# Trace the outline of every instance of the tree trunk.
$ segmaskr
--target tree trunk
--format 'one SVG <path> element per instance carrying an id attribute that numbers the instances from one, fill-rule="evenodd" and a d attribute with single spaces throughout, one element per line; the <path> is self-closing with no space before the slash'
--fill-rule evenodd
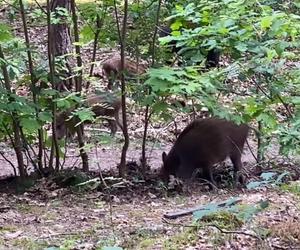
<path id="1" fill-rule="evenodd" d="M 122 103 L 122 112 L 123 126 L 124 144 L 122 149 L 120 165 L 119 166 L 119 173 L 123 178 L 127 175 L 126 158 L 127 150 L 129 146 L 129 139 L 127 123 L 126 106 L 126 95 L 125 74 L 124 76 L 125 70 L 125 59 L 126 37 L 127 24 L 128 6 L 128 1 L 124 0 L 124 14 L 123 18 L 122 29 L 121 30 L 118 24 L 118 17 L 117 10 L 116 1 L 114 1 L 115 12 L 117 25 L 118 29 L 120 46 L 121 48 L 121 70 L 120 68 L 121 74 L 121 91 L 122 97 L 121 95 Z"/>
<path id="2" fill-rule="evenodd" d="M 51 12 L 54 13 L 56 18 L 59 18 L 59 24 L 51 24 L 52 47 L 51 49 L 53 52 L 56 64 L 58 61 L 58 57 L 63 56 L 69 53 L 71 46 L 71 42 L 69 24 L 64 16 L 59 16 L 56 11 L 56 8 L 65 8 L 70 13 L 70 0 L 52 0 L 50 6 Z M 71 69 L 69 65 L 68 58 L 64 57 L 60 59 L 65 69 L 66 68 L 68 69 L 67 73 L 66 71 L 56 72 L 63 77 L 67 77 L 71 75 Z M 73 85 L 72 83 L 72 79 L 68 79 L 70 80 L 65 80 L 57 84 L 57 89 L 60 91 L 71 90 Z"/>
<path id="3" fill-rule="evenodd" d="M 54 81 L 55 70 L 55 66 L 54 47 L 53 28 L 51 24 L 51 17 L 50 0 L 47 0 L 47 18 L 48 38 L 47 49 L 48 53 L 49 75 L 49 80 L 53 89 L 57 89 L 57 86 Z M 56 170 L 58 170 L 60 166 L 59 157 L 59 147 L 57 138 L 56 133 L 56 103 L 55 103 L 52 98 L 52 104 L 51 102 L 53 119 L 52 124 L 52 141 L 50 157 L 49 162 L 49 167 L 53 169 L 53 165 L 54 153 L 55 153 L 56 158 L 56 162 L 55 166 Z"/>
<path id="4" fill-rule="evenodd" d="M 82 161 L 82 166 L 84 171 L 88 171 L 89 170 L 88 159 L 88 155 L 85 150 L 84 145 L 85 147 L 84 138 L 84 128 L 83 124 L 80 124 L 77 129 L 78 141 L 80 150 L 80 154 Z M 76 93 L 77 91 L 79 95 L 81 95 L 82 89 L 82 61 L 80 47 L 79 45 L 75 45 L 76 56 L 77 60 L 77 66 L 79 69 L 75 77 L 76 89 Z M 77 17 L 75 5 L 75 0 L 71 0 L 71 6 L 72 16 L 74 31 L 75 43 L 79 42 L 79 35 Z"/>
<path id="5" fill-rule="evenodd" d="M 27 51 L 28 63 L 28 67 L 31 78 L 31 88 L 33 100 L 36 106 L 35 109 L 36 115 L 36 119 L 38 119 L 39 111 L 40 111 L 38 105 L 38 99 L 37 95 L 36 86 L 37 81 L 34 70 L 33 60 L 31 52 L 30 45 L 29 36 L 27 27 L 26 16 L 24 8 L 23 1 L 19 0 L 19 2 L 21 13 L 23 25 L 25 39 Z M 43 129 L 41 128 L 39 129 L 38 130 L 38 149 L 39 147 L 38 153 L 37 160 L 40 173 L 44 172 L 43 171 L 43 160 L 42 162 L 43 156 L 44 143 L 43 140 Z"/>

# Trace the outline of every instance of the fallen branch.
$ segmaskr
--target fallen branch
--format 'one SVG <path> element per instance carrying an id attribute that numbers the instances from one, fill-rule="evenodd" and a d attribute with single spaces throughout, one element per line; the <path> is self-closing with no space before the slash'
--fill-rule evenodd
<path id="1" fill-rule="evenodd" d="M 199 206 L 198 206 L 191 208 L 185 209 L 180 211 L 172 212 L 167 213 L 163 215 L 164 218 L 169 219 L 175 219 L 179 217 L 184 216 L 191 214 L 196 211 L 201 210 L 207 210 L 207 208 L 203 207 L 203 205 Z M 227 204 L 227 200 L 226 202 L 222 202 L 218 204 L 219 207 L 223 207 Z M 242 201 L 241 199 L 237 200 L 230 204 L 233 205 L 234 205 Z"/>

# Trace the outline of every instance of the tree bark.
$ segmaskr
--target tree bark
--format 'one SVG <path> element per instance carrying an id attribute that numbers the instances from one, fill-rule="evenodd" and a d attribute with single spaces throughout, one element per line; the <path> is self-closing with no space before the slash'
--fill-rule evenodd
<path id="1" fill-rule="evenodd" d="M 71 69 L 68 60 L 68 58 L 64 57 L 63 58 L 60 56 L 63 56 L 69 53 L 71 46 L 71 42 L 69 24 L 64 16 L 59 16 L 56 14 L 55 16 L 60 19 L 58 24 L 51 24 L 52 49 L 55 59 L 55 63 L 57 62 L 57 58 L 60 57 L 62 61 L 61 62 L 69 71 L 55 72 L 63 77 L 67 77 L 71 75 Z M 70 14 L 70 0 L 52 0 L 50 5 L 50 9 L 52 13 L 56 13 L 56 9 L 60 7 L 61 8 L 65 8 Z M 68 80 L 64 80 L 61 82 L 57 83 L 57 89 L 60 91 L 71 90 L 73 85 L 72 78 Z"/>
<path id="2" fill-rule="evenodd" d="M 89 169 L 88 159 L 88 155 L 85 150 L 84 145 L 85 147 L 84 138 L 84 128 L 83 124 L 80 124 L 77 129 L 78 141 L 80 150 L 80 154 L 82 161 L 82 166 L 84 171 L 88 171 Z M 77 73 L 75 77 L 76 91 L 80 95 L 81 95 L 82 89 L 82 61 L 80 47 L 79 45 L 75 45 L 76 56 L 77 60 L 77 66 L 79 70 Z M 71 6 L 72 16 L 74 31 L 75 42 L 79 42 L 79 35 L 77 17 L 75 5 L 75 0 L 71 0 Z"/>
<path id="3" fill-rule="evenodd" d="M 31 79 L 31 88 L 33 100 L 34 104 L 35 102 L 36 109 L 35 107 L 36 115 L 36 119 L 38 119 L 39 110 L 38 105 L 37 95 L 36 92 L 37 92 L 36 87 L 37 80 L 35 75 L 33 61 L 30 48 L 30 44 L 27 26 L 25 10 L 24 9 L 23 1 L 19 0 L 20 9 L 22 18 L 24 33 L 27 51 L 28 63 L 28 67 Z M 43 131 L 40 127 L 40 129 L 38 129 L 38 155 L 37 157 L 38 167 L 41 174 L 43 170 L 43 160 L 42 162 L 43 154 L 43 150 L 44 146 L 43 139 Z"/>
<path id="4" fill-rule="evenodd" d="M 128 0 L 124 0 L 124 14 L 123 18 L 122 29 L 119 27 L 116 1 L 114 1 L 114 5 L 117 25 L 121 50 L 120 57 L 121 55 L 121 87 L 122 111 L 123 129 L 124 140 L 124 144 L 122 148 L 121 159 L 119 167 L 119 172 L 120 176 L 125 177 L 127 174 L 126 160 L 126 156 L 129 145 L 129 139 L 127 123 L 126 104 L 126 95 L 125 74 L 125 59 L 126 37 L 127 24 L 128 6 Z"/>
<path id="5" fill-rule="evenodd" d="M 47 47 L 48 53 L 49 75 L 49 80 L 53 89 L 57 89 L 57 86 L 54 81 L 55 68 L 54 43 L 53 34 L 53 30 L 51 24 L 51 15 L 50 4 L 49 0 L 47 0 L 47 17 L 48 39 L 48 49 Z M 49 162 L 49 167 L 53 169 L 53 165 L 54 151 L 55 153 L 55 160 L 56 158 L 55 168 L 58 172 L 60 166 L 59 155 L 59 147 L 57 138 L 56 133 L 56 103 L 54 103 L 52 98 L 52 113 L 53 117 L 52 126 L 52 141 L 50 157 Z"/>

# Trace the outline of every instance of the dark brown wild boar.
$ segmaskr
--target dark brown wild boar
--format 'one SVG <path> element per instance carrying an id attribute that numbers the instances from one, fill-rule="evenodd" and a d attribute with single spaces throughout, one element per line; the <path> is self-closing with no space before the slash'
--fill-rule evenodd
<path id="1" fill-rule="evenodd" d="M 120 57 L 115 56 L 105 61 L 102 66 L 103 74 L 108 80 L 109 81 L 108 85 L 108 89 L 112 89 L 113 83 L 114 85 L 115 80 L 120 79 L 121 67 L 121 61 Z M 146 68 L 144 65 L 125 59 L 125 75 L 129 76 L 140 75 L 146 72 Z"/>
<path id="2" fill-rule="evenodd" d="M 212 183 L 214 183 L 212 172 L 212 166 L 217 163 L 224 161 L 229 156 L 234 166 L 235 181 L 237 181 L 237 173 L 242 167 L 241 157 L 245 141 L 246 141 L 249 129 L 247 124 L 237 125 L 233 122 L 215 118 L 208 118 L 193 121 L 180 134 L 168 155 L 164 151 L 162 155 L 163 165 L 161 172 L 163 179 L 167 180 L 170 175 L 185 179 L 191 178 L 195 169 L 202 169 L 204 177 L 205 178 Z"/>
<path id="3" fill-rule="evenodd" d="M 99 95 L 95 94 L 88 96 L 84 102 L 84 106 L 93 108 L 91 110 L 95 113 L 95 117 L 102 117 L 108 121 L 111 131 L 111 135 L 115 134 L 117 130 L 117 126 L 121 127 L 119 120 L 119 112 L 121 105 L 121 100 L 107 93 L 107 94 L 103 95 Z M 65 135 L 72 136 L 76 131 L 76 126 L 80 121 L 79 117 L 74 116 L 70 118 L 71 114 L 74 109 L 72 110 L 66 111 L 59 113 L 56 119 L 56 133 L 59 140 L 63 138 Z"/>

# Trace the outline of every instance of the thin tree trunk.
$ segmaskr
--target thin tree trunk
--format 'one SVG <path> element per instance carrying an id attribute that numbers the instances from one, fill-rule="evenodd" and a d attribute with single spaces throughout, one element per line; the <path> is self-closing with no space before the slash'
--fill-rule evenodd
<path id="1" fill-rule="evenodd" d="M 54 54 L 54 48 L 51 23 L 51 13 L 50 4 L 49 0 L 47 0 L 47 17 L 48 39 L 48 58 L 50 81 L 52 88 L 53 89 L 57 89 L 57 87 L 54 82 L 54 74 L 55 70 L 54 59 L 55 59 Z M 51 152 L 49 162 L 49 167 L 53 169 L 53 165 L 54 151 L 55 153 L 55 168 L 58 172 L 60 166 L 59 155 L 59 147 L 56 132 L 56 103 L 52 101 L 52 112 L 53 116 L 52 129 L 52 141 Z"/>
<path id="2" fill-rule="evenodd" d="M 147 165 L 146 148 L 147 134 L 150 118 L 149 106 L 148 103 L 145 110 L 144 123 L 144 128 L 142 144 L 142 150 L 141 163 L 142 173 L 144 176 L 147 168 Z M 158 1 L 158 6 L 157 10 L 156 15 L 155 27 L 152 42 L 152 61 L 151 66 L 153 66 L 155 62 L 155 43 L 157 34 L 157 30 L 159 25 L 159 17 L 161 6 L 161 0 Z M 149 95 L 151 94 L 151 90 L 149 89 L 147 89 L 147 94 Z"/>
<path id="3" fill-rule="evenodd" d="M 93 45 L 93 50 L 91 62 L 92 63 L 90 68 L 89 75 L 90 77 L 93 76 L 94 65 L 95 59 L 96 61 L 96 56 L 97 46 L 101 29 L 103 24 L 101 19 L 98 13 L 97 15 L 96 24 L 96 28 L 94 40 Z M 89 87 L 89 85 L 87 85 L 87 90 Z"/>
<path id="4" fill-rule="evenodd" d="M 22 145 L 20 133 L 20 128 L 16 113 L 13 112 L 12 115 L 13 127 L 14 137 L 14 141 L 13 146 L 17 157 L 18 167 L 20 175 L 21 180 L 25 179 L 26 174 L 23 157 L 22 149 Z M 3 62 L 2 61 L 1 67 L 3 74 L 5 87 L 7 92 L 11 95 L 11 86 L 9 76 L 6 65 L 4 64 L 5 60 L 5 58 L 2 50 L 1 43 L 0 46 L 0 58 Z"/>
<path id="5" fill-rule="evenodd" d="M 84 145 L 85 147 L 84 138 L 84 128 L 83 124 L 80 124 L 77 129 L 78 141 L 80 150 L 80 154 L 82 161 L 83 170 L 88 172 L 89 168 L 88 161 L 88 156 L 85 150 Z M 76 93 L 77 91 L 79 95 L 81 95 L 82 89 L 82 61 L 80 47 L 79 45 L 75 45 L 75 49 L 77 61 L 77 66 L 79 70 L 76 74 L 75 78 L 76 88 Z M 75 42 L 78 43 L 79 41 L 79 37 L 78 24 L 76 11 L 75 4 L 75 0 L 71 0 L 71 7 L 73 23 L 74 30 L 74 34 Z"/>
<path id="6" fill-rule="evenodd" d="M 33 62 L 30 48 L 30 44 L 27 26 L 26 20 L 26 16 L 24 8 L 23 1 L 19 0 L 20 10 L 22 18 L 24 32 L 25 40 L 27 51 L 28 63 L 28 67 L 31 79 L 31 88 L 33 99 L 34 104 L 35 102 L 36 119 L 38 119 L 38 115 L 39 111 L 36 92 L 36 86 L 37 80 L 35 76 Z M 40 129 L 38 129 L 38 144 L 39 146 L 37 159 L 39 170 L 42 174 L 43 168 L 43 160 L 42 162 L 43 154 L 43 147 L 44 149 L 43 140 L 43 131 L 40 127 Z"/>
<path id="7" fill-rule="evenodd" d="M 124 13 L 122 26 L 122 30 L 121 31 L 119 25 L 118 21 L 117 8 L 116 1 L 114 1 L 115 12 L 116 16 L 116 20 L 121 48 L 121 54 L 120 52 L 121 60 L 121 83 L 122 105 L 122 112 L 123 126 L 124 144 L 122 149 L 120 165 L 119 166 L 119 172 L 120 176 L 125 177 L 127 173 L 126 162 L 126 156 L 129 145 L 129 139 L 127 122 L 126 105 L 126 95 L 125 74 L 124 76 L 125 70 L 125 59 L 126 37 L 127 24 L 128 6 L 128 1 L 124 0 Z"/>

